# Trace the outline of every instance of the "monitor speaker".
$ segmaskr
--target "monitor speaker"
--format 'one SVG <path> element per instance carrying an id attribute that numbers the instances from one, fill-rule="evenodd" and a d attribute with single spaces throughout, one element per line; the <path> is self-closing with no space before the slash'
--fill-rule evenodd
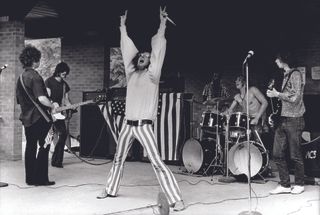
<path id="1" fill-rule="evenodd" d="M 103 158 L 107 159 L 112 158 L 115 152 L 115 144 L 111 136 L 109 129 L 105 120 L 98 106 L 96 105 L 84 105 L 86 106 L 81 106 L 80 111 L 80 156 L 86 157 Z"/>

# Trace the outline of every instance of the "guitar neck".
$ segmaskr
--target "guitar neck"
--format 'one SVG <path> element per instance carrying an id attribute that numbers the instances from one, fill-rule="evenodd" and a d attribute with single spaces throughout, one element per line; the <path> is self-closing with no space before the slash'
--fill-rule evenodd
<path id="1" fill-rule="evenodd" d="M 89 104 L 94 102 L 93 100 L 89 100 L 87 101 L 78 103 L 67 106 L 60 107 L 56 108 L 56 112 L 61 112 L 65 110 L 72 109 L 76 108 L 83 105 Z"/>

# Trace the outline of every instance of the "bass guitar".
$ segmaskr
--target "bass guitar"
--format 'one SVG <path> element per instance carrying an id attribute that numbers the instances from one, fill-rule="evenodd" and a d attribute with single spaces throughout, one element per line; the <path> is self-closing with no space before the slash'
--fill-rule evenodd
<path id="1" fill-rule="evenodd" d="M 281 100 L 278 98 L 270 98 L 271 108 L 272 112 L 268 117 L 268 123 L 271 128 L 276 128 L 280 120 L 280 118 L 282 106 Z M 275 84 L 275 79 L 271 79 L 268 85 L 268 89 L 271 90 L 274 88 Z"/>

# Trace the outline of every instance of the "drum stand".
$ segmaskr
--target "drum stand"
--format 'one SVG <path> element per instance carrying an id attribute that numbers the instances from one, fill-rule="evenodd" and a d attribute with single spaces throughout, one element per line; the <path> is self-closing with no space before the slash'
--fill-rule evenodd
<path id="1" fill-rule="evenodd" d="M 219 112 L 218 105 L 219 107 L 219 102 L 217 102 L 216 108 L 217 112 L 216 117 L 217 117 L 216 122 L 217 122 L 216 127 L 216 141 L 215 156 L 213 160 L 211 162 L 207 168 L 204 172 L 203 175 L 207 175 L 207 173 L 212 166 L 214 168 L 212 174 L 211 174 L 212 176 L 219 171 L 222 175 L 223 173 L 223 164 L 222 160 L 223 158 L 223 154 L 221 148 L 219 132 Z"/>
<path id="2" fill-rule="evenodd" d="M 232 141 L 229 141 L 229 118 L 228 115 L 226 120 L 227 122 L 225 134 L 225 139 L 224 160 L 224 172 L 223 176 L 218 179 L 219 182 L 228 183 L 230 183 L 235 181 L 237 180 L 233 177 L 229 175 L 229 159 L 228 155 L 229 149 L 229 143 Z"/>
<path id="3" fill-rule="evenodd" d="M 253 133 L 252 131 L 254 137 L 258 140 L 259 144 L 263 149 L 265 152 L 267 157 L 269 156 L 268 153 L 268 152 L 265 147 L 263 142 L 257 130 L 255 129 L 253 129 Z M 261 181 L 262 179 L 265 184 L 266 182 L 265 178 L 261 175 L 263 173 L 259 173 L 257 174 L 261 179 Z M 267 163 L 267 167 L 265 167 L 269 170 L 268 171 L 270 170 L 269 163 Z M 269 160 L 269 158 L 266 159 Z M 255 181 L 256 183 L 256 180 Z"/>

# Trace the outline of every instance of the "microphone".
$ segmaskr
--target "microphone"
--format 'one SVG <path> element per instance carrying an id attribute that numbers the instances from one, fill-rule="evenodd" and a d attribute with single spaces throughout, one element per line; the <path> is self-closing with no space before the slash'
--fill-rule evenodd
<path id="1" fill-rule="evenodd" d="M 166 15 L 166 19 L 174 25 L 176 26 L 176 25 L 173 20 L 172 20 L 167 16 Z"/>
<path id="2" fill-rule="evenodd" d="M 246 63 L 248 59 L 252 57 L 254 55 L 254 51 L 252 50 L 250 50 L 247 55 L 243 63 Z"/>
<path id="3" fill-rule="evenodd" d="M 6 64 L 0 68 L 0 72 L 1 71 L 7 68 L 8 66 L 8 64 Z"/>

